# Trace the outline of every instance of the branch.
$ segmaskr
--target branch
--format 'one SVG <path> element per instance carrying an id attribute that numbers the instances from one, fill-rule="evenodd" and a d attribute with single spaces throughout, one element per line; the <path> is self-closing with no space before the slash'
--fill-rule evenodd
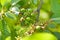
<path id="1" fill-rule="evenodd" d="M 39 20 L 40 12 L 43 2 L 43 0 L 40 0 L 40 4 L 38 5 L 37 12 L 38 14 L 36 20 L 37 18 L 37 23 Z"/>

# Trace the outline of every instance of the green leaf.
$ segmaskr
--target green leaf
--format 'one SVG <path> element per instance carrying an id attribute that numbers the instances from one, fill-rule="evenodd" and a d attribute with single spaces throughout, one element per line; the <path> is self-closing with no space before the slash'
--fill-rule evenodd
<path id="1" fill-rule="evenodd" d="M 4 20 L 9 24 L 14 25 L 17 21 L 16 15 L 12 13 L 9 12 L 5 13 L 5 15 Z"/>
<path id="2" fill-rule="evenodd" d="M 52 10 L 51 9 L 51 7 L 50 0 L 43 0 L 43 2 L 42 9 L 48 11 Z"/>
<path id="3" fill-rule="evenodd" d="M 11 36 L 9 36 L 4 40 L 11 40 Z"/>
<path id="4" fill-rule="evenodd" d="M 0 22 L 0 28 L 2 36 L 1 34 L 1 40 L 4 40 L 8 35 L 9 37 L 9 32 L 7 30 L 7 26 L 4 19 L 1 19 Z"/>
<path id="5" fill-rule="evenodd" d="M 2 23 L 0 18 L 0 31 L 2 28 Z"/>
<path id="6" fill-rule="evenodd" d="M 48 26 L 47 30 L 48 29 L 50 30 L 48 31 L 55 32 L 56 32 L 56 24 L 52 22 L 53 23 L 49 23 Z"/>
<path id="7" fill-rule="evenodd" d="M 1 0 L 1 5 L 4 6 L 6 2 L 6 0 Z"/>
<path id="8" fill-rule="evenodd" d="M 55 22 L 51 22 L 53 23 L 49 23 L 48 28 L 50 31 L 55 32 L 60 32 L 60 24 L 59 24 Z"/>
<path id="9" fill-rule="evenodd" d="M 10 3 L 12 1 L 10 0 L 1 0 L 1 4 L 3 7 L 6 3 Z"/>
<path id="10" fill-rule="evenodd" d="M 2 8 L 2 7 L 1 3 L 0 6 L 0 12 Z"/>
<path id="11" fill-rule="evenodd" d="M 60 33 L 58 32 L 54 32 L 54 34 L 58 39 L 59 40 L 60 40 Z"/>
<path id="12" fill-rule="evenodd" d="M 32 1 L 36 6 L 37 4 L 37 0 L 32 0 Z"/>
<path id="13" fill-rule="evenodd" d="M 60 17 L 56 17 L 58 18 L 52 18 L 53 22 L 57 23 L 58 25 L 60 22 Z"/>
<path id="14" fill-rule="evenodd" d="M 11 35 L 11 40 L 17 40 L 15 38 L 17 35 L 13 25 L 9 24 L 8 25 L 10 29 L 11 33 L 10 37 Z"/>
<path id="15" fill-rule="evenodd" d="M 12 3 L 16 3 L 20 1 L 21 0 L 12 0 Z"/>
<path id="16" fill-rule="evenodd" d="M 57 24 L 56 29 L 56 31 L 60 33 L 60 24 Z"/>
<path id="17" fill-rule="evenodd" d="M 51 9 L 53 13 L 54 13 L 52 17 L 60 17 L 60 0 L 51 0 Z"/>

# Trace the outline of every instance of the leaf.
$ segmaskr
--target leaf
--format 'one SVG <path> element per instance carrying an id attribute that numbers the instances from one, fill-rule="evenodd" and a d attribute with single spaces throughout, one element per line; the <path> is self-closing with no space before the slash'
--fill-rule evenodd
<path id="1" fill-rule="evenodd" d="M 4 20 L 9 24 L 13 25 L 17 22 L 17 18 L 16 17 L 13 13 L 8 12 L 6 13 L 5 14 Z"/>
<path id="2" fill-rule="evenodd" d="M 53 23 L 49 23 L 47 27 L 49 28 L 46 28 L 50 30 L 48 31 L 55 32 L 56 32 L 56 24 L 52 22 Z"/>
<path id="3" fill-rule="evenodd" d="M 1 3 L 0 6 L 0 12 L 2 8 L 2 7 Z"/>
<path id="4" fill-rule="evenodd" d="M 37 5 L 37 0 L 32 0 L 33 4 Z"/>
<path id="5" fill-rule="evenodd" d="M 0 19 L 0 28 L 1 32 L 2 36 L 1 34 L 1 39 L 4 40 L 8 35 L 9 37 L 9 32 L 7 31 L 7 27 L 5 26 L 7 26 L 4 19 Z"/>
<path id="6" fill-rule="evenodd" d="M 6 2 L 6 0 L 1 0 L 1 5 L 4 6 Z"/>
<path id="7" fill-rule="evenodd" d="M 58 32 L 54 32 L 54 34 L 58 39 L 59 40 L 60 40 L 60 33 Z"/>
<path id="8" fill-rule="evenodd" d="M 10 0 L 1 0 L 1 4 L 3 7 L 6 3 L 10 3 L 12 1 Z"/>
<path id="9" fill-rule="evenodd" d="M 9 36 L 4 40 L 11 40 L 11 37 Z"/>
<path id="10" fill-rule="evenodd" d="M 56 31 L 60 33 L 60 24 L 57 24 L 56 29 Z"/>
<path id="11" fill-rule="evenodd" d="M 52 10 L 51 9 L 51 7 L 50 0 L 43 0 L 43 2 L 42 9 L 48 11 Z"/>
<path id="12" fill-rule="evenodd" d="M 10 37 L 11 35 L 11 40 L 17 40 L 15 38 L 17 35 L 13 25 L 9 24 L 8 25 L 9 27 L 11 32 Z"/>
<path id="13" fill-rule="evenodd" d="M 2 28 L 2 23 L 0 18 L 0 31 Z"/>
<path id="14" fill-rule="evenodd" d="M 55 32 L 59 32 L 60 34 L 60 24 L 59 24 L 55 22 L 51 22 L 53 23 L 49 23 L 48 28 L 50 31 Z"/>
<path id="15" fill-rule="evenodd" d="M 50 20 L 54 20 L 52 21 L 58 24 L 60 23 L 60 17 L 56 17 L 58 18 L 53 18 Z"/>
<path id="16" fill-rule="evenodd" d="M 51 11 L 54 13 L 52 17 L 55 18 L 56 17 L 60 17 L 60 0 L 52 0 L 50 1 L 51 3 Z"/>
<path id="17" fill-rule="evenodd" d="M 20 0 L 12 0 L 12 5 L 16 5 Z"/>

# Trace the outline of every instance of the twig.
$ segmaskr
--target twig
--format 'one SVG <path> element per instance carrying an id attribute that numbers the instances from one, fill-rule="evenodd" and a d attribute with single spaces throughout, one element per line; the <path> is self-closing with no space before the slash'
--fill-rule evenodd
<path id="1" fill-rule="evenodd" d="M 43 2 L 43 0 L 40 0 L 40 4 L 38 5 L 37 12 L 38 12 L 37 19 L 38 17 L 37 21 L 38 23 L 39 19 L 40 12 Z"/>
<path id="2" fill-rule="evenodd" d="M 40 4 L 38 6 L 36 12 L 37 10 L 36 21 L 34 25 L 38 25 L 37 24 L 39 21 L 40 11 L 43 4 L 43 0 L 40 0 Z"/>

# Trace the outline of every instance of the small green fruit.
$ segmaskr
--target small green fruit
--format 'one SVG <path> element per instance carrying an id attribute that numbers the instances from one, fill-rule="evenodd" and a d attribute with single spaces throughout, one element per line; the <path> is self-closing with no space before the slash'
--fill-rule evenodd
<path id="1" fill-rule="evenodd" d="M 53 35 L 52 34 L 43 32 L 44 33 L 35 33 L 28 37 L 27 37 L 24 39 L 22 40 L 57 40 L 57 38 Z"/>
<path id="2" fill-rule="evenodd" d="M 40 17 L 39 18 L 40 22 L 44 22 L 48 21 L 50 17 L 49 15 L 50 14 L 42 10 L 40 12 Z"/>
<path id="3" fill-rule="evenodd" d="M 28 35 L 27 37 L 22 38 L 22 40 L 29 40 L 29 39 Z"/>
<path id="4" fill-rule="evenodd" d="M 41 10 L 40 14 L 40 18 L 45 19 L 49 19 L 49 17 L 48 13 L 42 10 Z"/>

